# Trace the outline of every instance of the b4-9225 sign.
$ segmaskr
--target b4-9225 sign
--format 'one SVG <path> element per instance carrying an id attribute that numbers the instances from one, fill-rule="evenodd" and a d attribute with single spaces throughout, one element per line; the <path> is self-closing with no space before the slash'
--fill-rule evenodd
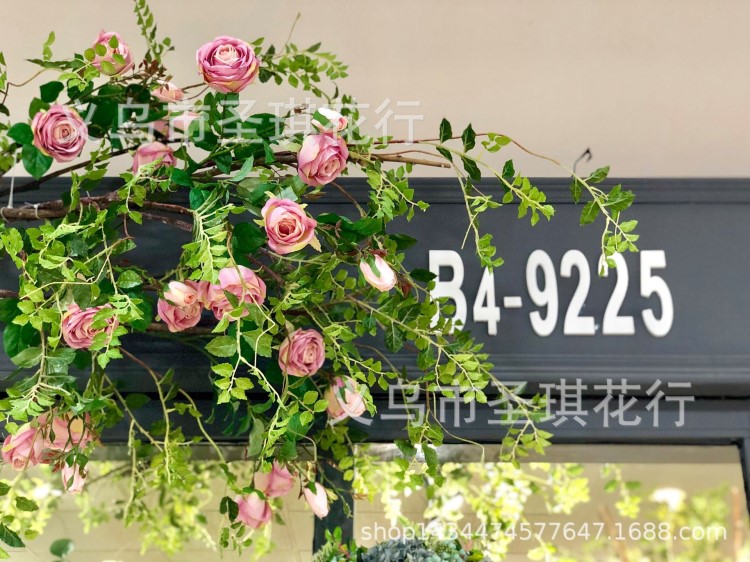
<path id="1" fill-rule="evenodd" d="M 556 216 L 533 227 L 515 219 L 517 208 L 511 205 L 490 211 L 481 220 L 481 231 L 491 233 L 505 263 L 490 275 L 479 264 L 470 243 L 460 248 L 468 225 L 462 199 L 452 185 L 439 188 L 437 180 L 429 180 L 416 192 L 432 205 L 428 216 L 417 214 L 412 221 L 389 226 L 389 231 L 415 236 L 419 240 L 406 267 L 428 269 L 437 275 L 435 295 L 448 297 L 456 309 L 455 316 L 482 343 L 503 379 L 537 382 L 579 378 L 592 383 L 611 377 L 649 385 L 655 380 L 689 382 L 693 393 L 732 395 L 742 390 L 750 379 L 750 261 L 746 244 L 750 237 L 750 190 L 741 182 L 729 180 L 622 180 L 636 195 L 636 202 L 628 217 L 639 220 L 639 252 L 616 257 L 617 267 L 599 275 L 599 225 L 579 226 L 580 207 L 572 204 L 564 180 L 538 181 L 556 208 Z"/>

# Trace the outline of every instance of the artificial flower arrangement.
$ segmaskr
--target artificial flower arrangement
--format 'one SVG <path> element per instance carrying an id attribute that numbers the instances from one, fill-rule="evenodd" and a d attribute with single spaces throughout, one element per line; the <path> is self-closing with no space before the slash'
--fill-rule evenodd
<path id="1" fill-rule="evenodd" d="M 146 43 L 145 55 L 136 55 L 118 32 L 104 32 L 72 58 L 54 59 L 51 34 L 40 59 L 31 60 L 49 78 L 30 102 L 28 119 L 10 115 L 3 102 L 14 87 L 1 56 L 0 89 L 0 172 L 21 164 L 33 179 L 2 185 L 2 196 L 45 190 L 49 180 L 69 173 L 70 187 L 37 204 L 3 208 L 0 235 L 5 267 L 18 270 L 18 287 L 3 288 L 0 304 L 4 350 L 19 370 L 0 401 L 0 417 L 5 423 L 3 462 L 18 472 L 42 463 L 54 468 L 69 494 L 85 491 L 88 460 L 109 428 L 124 423 L 129 427 L 129 475 L 133 499 L 122 512 L 125 523 L 134 523 L 149 506 L 136 500 L 151 487 L 170 493 L 189 488 L 195 477 L 191 459 L 194 448 L 209 445 L 229 492 L 219 503 L 226 520 L 218 543 L 224 548 L 245 548 L 272 519 L 277 499 L 297 489 L 317 517 L 324 517 L 338 492 L 322 480 L 322 462 L 334 463 L 348 480 L 367 487 L 368 454 L 351 454 L 357 440 L 345 419 L 375 414 L 371 391 L 396 383 L 402 374 L 368 341 L 379 335 L 390 353 L 411 352 L 421 375 L 415 380 L 429 397 L 458 386 L 466 399 L 485 402 L 494 382 L 486 355 L 470 336 L 452 323 L 451 307 L 430 296 L 432 276 L 423 270 L 409 271 L 401 264 L 413 239 L 388 229 L 393 220 L 430 210 L 408 183 L 414 165 L 453 169 L 466 204 L 470 237 L 483 267 L 501 266 L 490 235 L 482 232 L 479 219 L 485 210 L 512 203 L 532 224 L 555 213 L 544 194 L 508 162 L 497 170 L 488 157 L 511 147 L 533 154 L 506 134 L 476 133 L 470 124 L 458 135 L 444 119 L 436 138 L 410 141 L 365 135 L 354 98 L 340 94 L 335 81 L 346 76 L 346 66 L 316 45 L 303 49 L 288 41 L 280 50 L 260 40 L 220 36 L 196 50 L 198 85 L 180 87 L 171 82 L 166 57 L 173 49 L 169 39 L 160 39 L 146 0 L 135 0 L 135 12 Z M 245 456 L 252 461 L 254 475 L 243 475 L 224 456 L 210 427 L 220 424 L 180 386 L 179 369 L 159 373 L 127 349 L 134 334 L 187 340 L 207 355 L 206 381 L 213 388 L 215 406 L 231 406 L 237 433 L 249 436 Z M 582 225 L 603 217 L 602 253 L 607 260 L 616 252 L 635 251 L 635 221 L 620 221 L 620 215 L 633 201 L 632 192 L 598 186 L 608 175 L 605 167 L 584 178 L 561 166 L 571 177 L 571 196 L 583 200 Z M 192 235 L 166 273 L 148 270 L 126 260 L 137 243 L 129 229 L 150 220 Z M 265 113 L 242 117 L 237 110 L 240 94 L 252 96 L 253 89 L 284 82 L 324 101 L 319 109 L 297 106 L 281 117 Z M 539 401 L 499 387 L 526 423 L 508 430 L 503 459 L 546 447 L 551 435 L 536 428 Z M 137 410 L 143 404 L 109 376 L 110 364 L 129 361 L 152 377 L 164 418 L 149 428 L 141 423 Z M 444 436 L 437 419 L 408 423 L 400 449 L 439 483 L 436 448 Z M 0 485 L 4 508 L 0 539 L 12 547 L 23 546 L 25 514 L 36 507 L 10 483 Z M 336 215 L 312 216 L 305 204 L 338 190 L 351 201 L 353 218 Z M 113 158 L 131 153 L 132 163 L 115 190 L 101 191 Z M 341 178 L 357 170 L 365 175 L 371 190 L 367 202 L 352 198 Z M 304 135 L 286 129 L 289 118 L 307 114 L 313 131 Z M 184 435 L 179 419 L 191 417 L 200 429 L 199 439 Z M 197 88 L 190 109 L 180 108 Z"/>

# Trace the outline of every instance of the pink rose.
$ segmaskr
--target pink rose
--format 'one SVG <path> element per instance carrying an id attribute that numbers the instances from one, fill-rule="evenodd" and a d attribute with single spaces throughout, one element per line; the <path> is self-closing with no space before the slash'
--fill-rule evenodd
<path id="1" fill-rule="evenodd" d="M 281 465 L 275 460 L 271 471 L 266 473 L 262 472 L 256 472 L 254 476 L 254 486 L 269 498 L 273 498 L 282 496 L 288 493 L 294 486 L 295 482 L 295 478 L 288 468 Z"/>
<path id="2" fill-rule="evenodd" d="M 272 510 L 270 504 L 255 493 L 250 494 L 245 496 L 237 495 L 234 500 L 238 505 L 239 511 L 236 520 L 253 529 L 259 529 L 265 526 L 271 520 L 272 514 Z"/>
<path id="3" fill-rule="evenodd" d="M 78 113 L 74 109 L 54 103 L 47 111 L 41 111 L 34 116 L 31 125 L 34 137 L 33 143 L 43 153 L 52 157 L 58 162 L 69 162 L 78 157 L 82 151 L 88 136 L 88 129 Z"/>
<path id="4" fill-rule="evenodd" d="M 326 489 L 319 483 L 311 483 L 310 485 L 315 486 L 315 492 L 311 491 L 309 487 L 305 486 L 303 493 L 308 504 L 316 516 L 321 519 L 327 516 L 329 512 L 329 503 Z"/>
<path id="5" fill-rule="evenodd" d="M 91 47 L 94 48 L 98 45 L 106 46 L 107 52 L 102 56 L 97 55 L 91 63 L 104 74 L 114 76 L 122 74 L 130 70 L 135 66 L 128 45 L 125 43 L 117 32 L 105 32 L 102 30 L 97 38 L 95 44 Z M 110 44 L 110 40 L 116 36 L 118 44 L 114 49 Z M 102 61 L 110 64 L 113 66 L 102 65 Z"/>
<path id="6" fill-rule="evenodd" d="M 200 114 L 188 111 L 185 111 L 177 115 L 170 115 L 169 120 L 165 119 L 162 119 L 152 122 L 153 130 L 166 138 L 170 139 L 174 137 L 174 132 L 178 131 L 182 133 L 186 132 L 189 128 L 191 122 L 200 117 Z"/>
<path id="7" fill-rule="evenodd" d="M 181 101 L 184 97 L 184 93 L 181 89 L 171 82 L 162 82 L 160 86 L 153 91 L 152 95 L 161 101 L 168 103 Z"/>
<path id="8" fill-rule="evenodd" d="M 337 178 L 345 168 L 349 153 L 346 143 L 343 138 L 334 136 L 330 134 L 319 134 L 317 135 L 310 135 L 305 138 L 297 157 L 299 177 L 307 184 L 314 187 L 326 185 Z"/>
<path id="9" fill-rule="evenodd" d="M 208 298 L 211 310 L 219 321 L 229 312 L 235 308 L 226 297 L 224 290 L 236 296 L 241 304 L 246 303 L 259 305 L 264 302 L 266 294 L 266 286 L 264 281 L 248 268 L 240 265 L 223 268 L 219 273 L 219 285 L 211 285 L 208 292 Z M 242 318 L 248 314 L 248 310 L 243 310 L 239 317 Z M 228 317 L 232 322 L 238 318 Z"/>
<path id="10" fill-rule="evenodd" d="M 363 415 L 366 411 L 366 407 L 362 393 L 360 391 L 359 383 L 350 377 L 336 377 L 331 385 L 325 393 L 325 397 L 328 403 L 327 411 L 330 418 L 330 423 L 334 424 L 348 417 L 357 418 Z"/>
<path id="11" fill-rule="evenodd" d="M 315 246 L 319 246 L 315 237 L 316 221 L 307 215 L 301 206 L 292 200 L 271 197 L 262 208 L 261 213 L 268 238 L 268 246 L 275 252 L 281 255 L 287 254 L 301 249 L 311 243 Z"/>
<path id="12" fill-rule="evenodd" d="M 77 447 L 84 448 L 95 438 L 86 426 L 90 421 L 90 416 L 88 413 L 84 418 L 78 417 L 71 417 L 67 414 L 63 415 L 58 415 L 54 411 L 48 414 L 44 414 L 37 419 L 45 437 L 45 447 L 63 452 L 68 452 Z M 52 416 L 52 421 L 48 424 L 49 416 Z"/>
<path id="13" fill-rule="evenodd" d="M 194 327 L 199 323 L 202 315 L 202 306 L 200 302 L 185 306 L 176 306 L 163 299 L 159 299 L 157 303 L 157 309 L 159 318 L 165 322 L 170 332 L 175 333 Z"/>
<path id="14" fill-rule="evenodd" d="M 61 471 L 61 476 L 63 484 L 63 488 L 70 494 L 78 494 L 82 492 L 85 484 L 86 478 L 85 472 L 76 465 L 70 466 L 64 462 Z"/>
<path id="15" fill-rule="evenodd" d="M 207 281 L 196 281 L 188 280 L 184 282 L 184 283 L 195 292 L 197 301 L 205 308 L 210 308 L 210 303 L 208 295 L 210 288 L 211 284 Z"/>
<path id="16" fill-rule="evenodd" d="M 204 45 L 196 52 L 196 59 L 199 71 L 206 83 L 212 88 L 222 93 L 239 92 L 255 79 L 259 72 L 260 62 L 250 45 L 242 40 L 226 36 L 221 36 Z"/>
<path id="17" fill-rule="evenodd" d="M 99 328 L 92 328 L 92 324 L 95 316 L 98 312 L 106 308 L 112 308 L 108 305 L 91 307 L 84 310 L 80 309 L 77 304 L 72 303 L 68 305 L 66 313 L 62 316 L 62 336 L 69 347 L 76 349 L 86 349 L 90 348 L 96 335 L 100 333 L 106 333 L 111 336 L 112 332 L 118 327 L 119 323 L 117 316 L 112 316 L 107 318 L 105 327 Z"/>
<path id="18" fill-rule="evenodd" d="M 373 258 L 377 273 L 365 259 L 361 261 L 359 267 L 363 274 L 366 281 L 373 287 L 382 292 L 388 291 L 396 285 L 397 279 L 395 272 L 382 257 L 376 254 Z"/>
<path id="19" fill-rule="evenodd" d="M 177 281 L 171 281 L 168 285 L 168 290 L 164 292 L 164 299 L 176 306 L 189 306 L 197 303 L 201 303 L 198 286 L 189 284 L 190 283 L 196 283 L 189 281 L 185 283 Z"/>
<path id="20" fill-rule="evenodd" d="M 156 141 L 147 144 L 143 144 L 138 147 L 135 153 L 132 166 L 132 172 L 137 172 L 140 167 L 160 160 L 160 166 L 174 166 L 176 162 L 171 148 L 160 142 Z"/>
<path id="21" fill-rule="evenodd" d="M 313 329 L 297 329 L 286 337 L 280 346 L 278 362 L 283 372 L 289 375 L 301 377 L 314 375 L 323 365 L 325 358 L 325 347 L 323 339 L 320 333 Z"/>
<path id="22" fill-rule="evenodd" d="M 20 427 L 17 431 L 15 435 L 8 435 L 3 443 L 2 452 L 3 461 L 11 466 L 16 470 L 22 470 L 29 466 L 33 466 L 41 462 L 42 454 L 46 442 L 37 427 L 33 427 L 28 423 Z"/>
<path id="23" fill-rule="evenodd" d="M 321 107 L 315 112 L 320 114 L 329 121 L 327 123 L 322 122 L 317 119 L 313 118 L 311 122 L 316 129 L 322 133 L 334 133 L 342 131 L 345 129 L 348 123 L 347 118 L 340 113 L 327 107 Z"/>

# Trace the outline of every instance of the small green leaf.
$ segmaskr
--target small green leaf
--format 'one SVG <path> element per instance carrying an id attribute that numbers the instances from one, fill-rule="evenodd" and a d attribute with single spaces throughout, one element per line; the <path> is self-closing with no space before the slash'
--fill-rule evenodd
<path id="1" fill-rule="evenodd" d="M 439 133 L 440 142 L 443 143 L 450 139 L 453 136 L 451 124 L 447 119 L 443 118 L 440 124 L 440 135 Z"/>
<path id="2" fill-rule="evenodd" d="M 30 126 L 26 123 L 17 123 L 8 129 L 7 135 L 20 145 L 30 144 L 33 140 L 33 132 Z"/>
<path id="3" fill-rule="evenodd" d="M 40 96 L 43 101 L 49 103 L 55 102 L 60 93 L 64 90 L 65 86 L 61 82 L 57 81 L 51 81 L 40 86 Z"/>
<path id="4" fill-rule="evenodd" d="M 597 217 L 600 211 L 599 207 L 595 201 L 589 201 L 584 207 L 581 214 L 580 223 L 582 225 L 593 223 Z"/>
<path id="5" fill-rule="evenodd" d="M 213 355 L 217 357 L 232 357 L 237 351 L 236 340 L 229 336 L 217 336 L 206 345 L 206 350 Z"/>
<path id="6" fill-rule="evenodd" d="M 136 393 L 126 394 L 125 401 L 129 409 L 134 410 L 142 407 L 152 400 L 146 394 Z"/>
<path id="7" fill-rule="evenodd" d="M 463 132 L 462 135 L 462 139 L 464 147 L 464 151 L 467 152 L 474 148 L 475 144 L 476 135 L 470 123 Z"/>
<path id="8" fill-rule="evenodd" d="M 28 498 L 22 496 L 18 496 L 15 500 L 16 507 L 22 511 L 31 512 L 39 510 L 38 504 L 32 500 Z"/>
<path id="9" fill-rule="evenodd" d="M 254 162 L 254 158 L 251 156 L 245 160 L 241 168 L 235 175 L 230 178 L 230 181 L 238 182 L 245 178 L 252 170 Z"/>
<path id="10" fill-rule="evenodd" d="M 4 524 L 0 523 L 0 540 L 9 546 L 13 548 L 23 548 L 25 545 L 18 535 Z"/>
<path id="11" fill-rule="evenodd" d="M 143 282 L 141 278 L 136 271 L 130 270 L 124 270 L 119 276 L 117 282 L 117 286 L 123 289 L 131 289 L 140 286 Z"/>
<path id="12" fill-rule="evenodd" d="M 4 482 L 0 482 L 0 497 L 7 495 L 11 488 L 8 484 Z"/>
<path id="13" fill-rule="evenodd" d="M 67 556 L 74 551 L 74 544 L 72 540 L 68 539 L 58 539 L 53 542 L 50 547 L 50 553 L 54 555 L 62 558 Z"/>
<path id="14" fill-rule="evenodd" d="M 462 157 L 461 159 L 463 163 L 464 168 L 471 179 L 477 181 L 481 180 L 481 172 L 475 160 L 470 158 Z"/>
<path id="15" fill-rule="evenodd" d="M 244 254 L 253 254 L 266 243 L 266 237 L 260 226 L 252 222 L 243 222 L 234 226 L 232 233 L 232 241 L 233 253 Z"/>
<path id="16" fill-rule="evenodd" d="M 23 146 L 22 153 L 22 159 L 25 169 L 36 179 L 40 179 L 51 166 L 53 161 L 52 157 L 46 155 L 31 144 L 27 144 Z"/>

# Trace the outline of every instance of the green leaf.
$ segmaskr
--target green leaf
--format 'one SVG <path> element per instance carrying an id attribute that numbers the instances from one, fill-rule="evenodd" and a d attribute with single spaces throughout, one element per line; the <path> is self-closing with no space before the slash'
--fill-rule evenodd
<path id="1" fill-rule="evenodd" d="M 428 270 L 418 268 L 411 271 L 410 274 L 412 279 L 423 282 L 427 282 L 431 281 L 437 277 L 434 273 Z"/>
<path id="2" fill-rule="evenodd" d="M 242 254 L 253 254 L 266 243 L 266 237 L 260 226 L 252 222 L 243 222 L 234 226 L 232 233 L 232 241 L 233 253 Z"/>
<path id="3" fill-rule="evenodd" d="M 439 133 L 440 142 L 443 143 L 450 139 L 453 136 L 451 124 L 447 119 L 443 118 L 440 124 L 440 135 Z"/>
<path id="4" fill-rule="evenodd" d="M 589 201 L 584 207 L 581 214 L 580 223 L 582 225 L 593 223 L 597 217 L 600 211 L 599 207 L 595 201 Z"/>
<path id="5" fill-rule="evenodd" d="M 392 322 L 390 327 L 385 334 L 385 343 L 387 348 L 394 353 L 398 352 L 404 346 L 404 335 L 401 330 L 395 322 Z"/>
<path id="6" fill-rule="evenodd" d="M 577 178 L 573 178 L 573 179 L 570 185 L 570 190 L 571 196 L 573 200 L 576 204 L 579 203 L 583 190 L 583 186 Z"/>
<path id="7" fill-rule="evenodd" d="M 54 43 L 56 37 L 54 32 L 50 32 L 47 39 L 43 45 L 43 60 L 48 61 L 51 59 L 52 55 L 51 45 Z"/>
<path id="8" fill-rule="evenodd" d="M 15 548 L 23 548 L 25 545 L 18 535 L 4 524 L 0 523 L 0 540 L 9 546 Z"/>
<path id="9" fill-rule="evenodd" d="M 476 161 L 470 158 L 462 157 L 461 159 L 463 163 L 464 168 L 471 179 L 477 181 L 481 180 L 481 173 Z"/>
<path id="10" fill-rule="evenodd" d="M 22 496 L 18 496 L 15 500 L 16 507 L 22 511 L 31 512 L 39 510 L 38 504 L 32 500 L 28 498 Z"/>
<path id="11" fill-rule="evenodd" d="M 254 158 L 251 156 L 245 160 L 241 168 L 235 175 L 230 178 L 230 181 L 238 182 L 245 178 L 252 170 L 254 162 Z"/>
<path id="12" fill-rule="evenodd" d="M 52 157 L 46 155 L 31 144 L 27 144 L 23 146 L 22 153 L 22 159 L 24 167 L 35 179 L 40 179 L 51 166 L 53 161 Z"/>
<path id="13" fill-rule="evenodd" d="M 152 400 L 146 394 L 136 393 L 126 394 L 125 401 L 129 409 L 134 410 L 142 407 Z"/>
<path id="14" fill-rule="evenodd" d="M 8 129 L 7 135 L 20 145 L 30 144 L 33 140 L 33 132 L 30 126 L 26 123 L 17 123 Z"/>
<path id="15" fill-rule="evenodd" d="M 220 513 L 228 516 L 230 521 L 234 521 L 237 517 L 239 512 L 239 508 L 237 502 L 226 496 L 221 499 L 220 504 Z"/>
<path id="16" fill-rule="evenodd" d="M 213 355 L 217 357 L 232 357 L 237 351 L 237 346 L 236 341 L 233 337 L 227 336 L 217 336 L 206 345 L 206 350 Z"/>
<path id="17" fill-rule="evenodd" d="M 19 299 L 15 298 L 7 298 L 5 299 L 0 299 L 0 322 L 6 323 L 10 323 L 20 312 L 18 308 Z"/>
<path id="18" fill-rule="evenodd" d="M 263 421 L 259 418 L 253 418 L 253 424 L 249 436 L 247 453 L 248 457 L 253 457 L 258 455 L 262 450 L 264 438 L 264 429 L 265 429 Z"/>
<path id="19" fill-rule="evenodd" d="M 187 187 L 192 187 L 192 180 L 188 172 L 182 169 L 177 168 L 173 168 L 171 172 L 171 181 L 177 185 Z"/>
<path id="20" fill-rule="evenodd" d="M 605 179 L 606 179 L 608 175 L 610 170 L 610 166 L 606 166 L 601 168 L 600 168 L 593 172 L 587 179 L 587 183 L 599 183 Z"/>
<path id="21" fill-rule="evenodd" d="M 10 490 L 11 489 L 9 485 L 8 484 L 4 482 L 0 482 L 0 497 L 6 496 Z"/>
<path id="22" fill-rule="evenodd" d="M 42 350 L 41 346 L 36 346 L 34 347 L 30 347 L 23 350 L 17 354 L 11 357 L 11 361 L 18 366 L 24 368 L 30 368 L 39 364 L 42 357 Z"/>
<path id="23" fill-rule="evenodd" d="M 467 152 L 474 148 L 475 144 L 476 135 L 470 123 L 463 132 L 462 135 L 462 139 L 464 147 L 464 151 Z"/>
<path id="24" fill-rule="evenodd" d="M 138 273 L 132 270 L 124 270 L 119 276 L 117 282 L 117 287 L 124 289 L 131 289 L 140 286 L 143 282 L 141 278 Z"/>
<path id="25" fill-rule="evenodd" d="M 53 542 L 50 547 L 50 553 L 54 555 L 62 558 L 67 556 L 74 551 L 74 544 L 72 540 L 68 539 L 58 539 Z"/>
<path id="26" fill-rule="evenodd" d="M 59 95 L 65 88 L 64 83 L 57 81 L 51 81 L 40 86 L 40 96 L 43 101 L 49 103 L 56 101 Z"/>
<path id="27" fill-rule="evenodd" d="M 436 147 L 436 149 L 443 157 L 452 162 L 453 161 L 453 157 L 452 153 L 448 150 L 442 147 Z"/>

